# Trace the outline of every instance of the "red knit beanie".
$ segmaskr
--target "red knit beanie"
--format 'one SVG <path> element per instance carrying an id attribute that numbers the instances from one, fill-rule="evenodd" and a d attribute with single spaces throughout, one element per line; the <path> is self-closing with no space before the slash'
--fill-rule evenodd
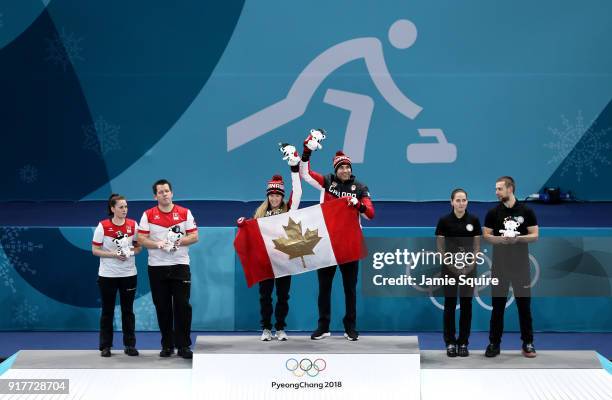
<path id="1" fill-rule="evenodd" d="M 268 181 L 267 186 L 267 195 L 274 194 L 279 194 L 284 197 L 285 193 L 284 188 L 284 184 L 282 176 L 278 175 L 274 175 L 270 181 Z"/>
<path id="2" fill-rule="evenodd" d="M 352 168 L 352 166 L 351 159 L 341 151 L 337 151 L 335 156 L 333 159 L 333 165 L 335 172 L 342 165 L 347 165 Z"/>

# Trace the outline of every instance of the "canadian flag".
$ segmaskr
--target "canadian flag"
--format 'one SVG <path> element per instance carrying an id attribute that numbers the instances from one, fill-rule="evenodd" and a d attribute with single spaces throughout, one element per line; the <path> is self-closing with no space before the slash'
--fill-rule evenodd
<path id="1" fill-rule="evenodd" d="M 248 287 L 262 280 L 297 274 L 361 259 L 368 255 L 359 221 L 358 210 L 347 205 L 346 199 L 337 199 L 313 206 L 273 216 L 247 220 L 240 227 L 234 242 L 234 246 L 242 264 Z"/>

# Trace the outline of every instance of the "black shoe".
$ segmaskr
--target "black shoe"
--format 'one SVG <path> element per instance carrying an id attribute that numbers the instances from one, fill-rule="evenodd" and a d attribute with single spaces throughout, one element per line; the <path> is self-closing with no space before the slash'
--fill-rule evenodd
<path id="1" fill-rule="evenodd" d="M 355 341 L 359 340 L 359 333 L 353 328 L 346 328 L 345 331 L 344 336 L 347 340 L 351 341 Z"/>
<path id="2" fill-rule="evenodd" d="M 126 346 L 124 350 L 124 353 L 129 356 L 138 356 L 139 354 L 138 350 L 134 347 L 128 346 Z"/>
<path id="3" fill-rule="evenodd" d="M 500 348 L 499 344 L 495 344 L 491 343 L 487 346 L 485 353 L 485 356 L 488 357 L 495 357 L 500 354 Z"/>
<path id="4" fill-rule="evenodd" d="M 535 358 L 537 354 L 534 346 L 533 343 L 524 343 L 522 346 L 522 355 L 528 358 Z"/>
<path id="5" fill-rule="evenodd" d="M 169 357 L 174 354 L 174 348 L 162 348 L 162 349 L 159 354 L 160 357 Z"/>
<path id="6" fill-rule="evenodd" d="M 314 340 L 318 340 L 331 336 L 331 333 L 330 333 L 328 328 L 318 327 L 311 335 L 311 339 Z"/>
<path id="7" fill-rule="evenodd" d="M 110 347 L 106 347 L 101 350 L 101 357 L 111 357 L 111 351 Z"/>
<path id="8" fill-rule="evenodd" d="M 469 352 L 468 347 L 466 344 L 462 344 L 458 346 L 458 356 L 461 357 L 467 357 L 469 356 Z"/>
<path id="9" fill-rule="evenodd" d="M 457 348 L 456 344 L 450 343 L 452 344 L 448 344 L 446 348 L 447 356 L 453 358 L 457 356 Z"/>
<path id="10" fill-rule="evenodd" d="M 193 358 L 193 354 L 192 350 L 188 347 L 181 347 L 183 348 L 179 348 L 177 353 L 178 355 L 179 356 L 185 359 L 191 359 Z"/>

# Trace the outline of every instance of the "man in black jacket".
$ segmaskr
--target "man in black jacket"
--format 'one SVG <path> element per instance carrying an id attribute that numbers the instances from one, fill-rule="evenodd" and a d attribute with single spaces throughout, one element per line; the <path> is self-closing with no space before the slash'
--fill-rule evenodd
<path id="1" fill-rule="evenodd" d="M 525 205 L 518 202 L 514 194 L 516 186 L 513 178 L 509 176 L 503 176 L 496 180 L 496 195 L 501 203 L 487 213 L 483 230 L 483 238 L 493 244 L 493 252 L 492 277 L 498 278 L 499 284 L 492 288 L 492 304 L 493 308 L 490 323 L 490 342 L 485 352 L 486 357 L 496 357 L 500 352 L 500 345 L 503 332 L 503 321 L 509 287 L 512 284 L 519 317 L 522 344 L 522 352 L 525 357 L 532 358 L 536 356 L 536 352 L 533 342 L 533 332 L 530 302 L 531 298 L 531 285 L 528 243 L 538 240 L 539 231 L 536 217 L 533 211 Z"/>

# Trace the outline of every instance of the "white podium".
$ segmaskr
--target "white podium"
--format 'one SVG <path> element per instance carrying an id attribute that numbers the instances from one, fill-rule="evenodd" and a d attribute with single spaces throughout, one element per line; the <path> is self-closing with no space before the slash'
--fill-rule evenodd
<path id="1" fill-rule="evenodd" d="M 262 342 L 256 336 L 198 336 L 195 346 L 192 375 L 193 399 L 199 399 L 323 399 L 366 399 L 371 400 L 386 399 L 420 400 L 420 358 L 417 336 L 362 336 L 359 341 L 350 342 L 339 335 L 313 342 L 308 336 L 293 336 L 283 343 L 278 341 Z"/>
<path id="2" fill-rule="evenodd" d="M 322 341 L 312 341 L 307 337 L 292 337 L 286 342 L 260 342 L 258 336 L 202 336 L 197 339 L 193 362 L 179 357 L 160 358 L 157 350 L 141 350 L 140 357 L 128 357 L 117 350 L 111 358 L 101 358 L 97 350 L 23 350 L 0 365 L 0 399 L 83 399 L 92 400 L 175 399 L 274 399 L 366 399 L 370 400 L 409 399 L 436 400 L 450 398 L 457 400 L 515 400 L 568 399 L 575 400 L 612 399 L 612 363 L 594 351 L 539 351 L 536 359 L 527 359 L 517 350 L 503 350 L 500 356 L 486 359 L 482 350 L 473 350 L 468 358 L 449 358 L 443 350 L 419 351 L 416 337 L 400 336 L 362 336 L 360 342 L 349 342 L 340 337 L 327 338 Z M 8 380 L 68 380 L 67 394 L 31 391 L 36 395 L 22 393 L 24 388 L 7 393 Z"/>

